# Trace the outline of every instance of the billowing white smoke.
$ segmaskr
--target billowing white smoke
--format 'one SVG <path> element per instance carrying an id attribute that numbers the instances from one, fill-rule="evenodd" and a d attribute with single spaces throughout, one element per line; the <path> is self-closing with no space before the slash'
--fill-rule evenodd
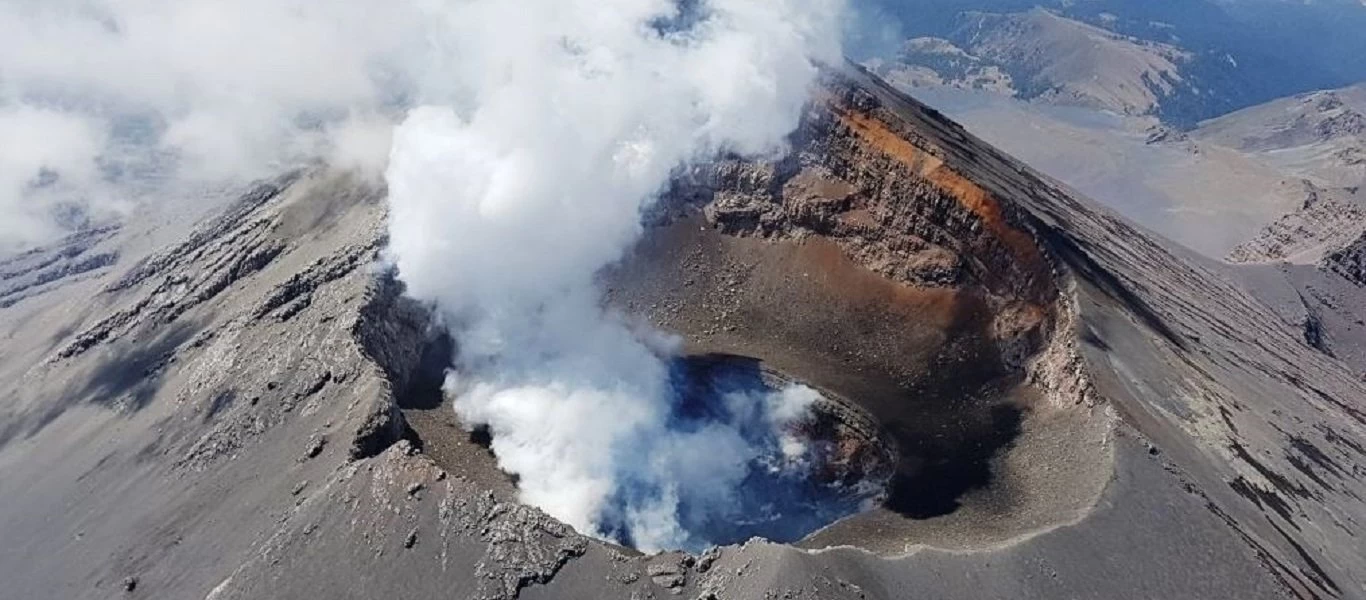
<path id="1" fill-rule="evenodd" d="M 672 427 L 668 363 L 675 342 L 602 310 L 594 274 L 615 260 L 642 234 L 641 214 L 680 166 L 724 152 L 767 156 L 782 151 L 785 136 L 795 128 L 817 71 L 812 60 L 839 61 L 840 0 L 706 0 L 677 4 L 667 0 L 468 0 L 438 14 L 457 61 L 447 65 L 452 103 L 414 109 L 395 133 L 389 168 L 391 253 L 412 296 L 435 302 L 449 318 L 459 344 L 459 363 L 447 383 L 466 424 L 489 426 L 500 466 L 518 476 L 523 499 L 586 532 L 622 537 L 645 549 L 695 547 L 702 542 L 685 512 L 734 504 L 737 486 L 759 451 L 741 432 L 759 418 L 774 432 L 803 415 L 812 395 L 798 390 L 773 396 L 748 418 L 684 429 Z"/>

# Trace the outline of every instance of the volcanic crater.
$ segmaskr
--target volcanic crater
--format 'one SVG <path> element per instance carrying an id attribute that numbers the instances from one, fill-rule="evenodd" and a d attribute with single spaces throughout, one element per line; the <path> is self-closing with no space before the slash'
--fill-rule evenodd
<path id="1" fill-rule="evenodd" d="M 1081 519 L 1100 496 L 1112 474 L 1111 416 L 1090 402 L 1072 344 L 1073 309 L 1057 286 L 1056 268 L 1022 220 L 988 191 L 951 170 L 942 156 L 955 149 L 934 146 L 913 131 L 894 130 L 896 118 L 878 118 L 890 102 L 856 86 L 828 85 L 846 95 L 827 95 L 812 103 L 784 159 L 773 161 L 720 160 L 680 174 L 646 220 L 646 233 L 626 257 L 599 275 L 607 305 L 684 338 L 686 360 L 745 362 L 767 375 L 810 385 L 825 397 L 817 419 L 834 425 L 824 441 L 855 450 L 863 465 L 840 464 L 842 478 L 865 476 L 882 490 L 877 500 L 800 536 L 764 535 L 808 549 L 853 546 L 885 556 L 901 555 L 922 546 L 960 550 L 993 547 Z M 441 372 L 458 349 L 443 336 L 424 333 L 427 349 L 400 402 L 413 433 L 438 464 L 511 494 L 515 483 L 499 472 L 480 435 L 465 435 L 440 390 Z"/>

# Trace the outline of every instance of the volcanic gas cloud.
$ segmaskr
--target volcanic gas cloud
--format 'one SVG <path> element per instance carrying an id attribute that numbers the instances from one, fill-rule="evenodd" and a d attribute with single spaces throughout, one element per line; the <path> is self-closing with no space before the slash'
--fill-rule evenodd
<path id="1" fill-rule="evenodd" d="M 620 257 L 642 233 L 641 215 L 680 167 L 724 153 L 763 157 L 782 153 L 785 136 L 795 128 L 817 71 L 816 61 L 838 61 L 842 3 L 837 0 L 548 0 L 520 2 L 473 0 L 443 11 L 435 25 L 456 60 L 446 66 L 449 102 L 413 108 L 395 133 L 389 167 L 391 256 L 410 294 L 436 305 L 458 343 L 458 356 L 445 385 L 462 420 L 471 427 L 488 427 L 500 467 L 517 476 L 523 500 L 588 533 L 619 540 L 643 549 L 696 548 L 719 541 L 717 523 L 783 518 L 776 514 L 739 514 L 756 510 L 740 484 L 758 479 L 802 481 L 813 450 L 792 434 L 819 394 L 802 386 L 763 387 L 721 382 L 701 401 L 679 383 L 678 341 L 604 309 L 593 276 Z"/>

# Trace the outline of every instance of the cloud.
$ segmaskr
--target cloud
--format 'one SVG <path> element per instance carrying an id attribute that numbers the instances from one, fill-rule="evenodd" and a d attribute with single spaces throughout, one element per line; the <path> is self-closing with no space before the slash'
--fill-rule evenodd
<path id="1" fill-rule="evenodd" d="M 433 53 L 422 41 L 427 28 L 416 2 L 269 0 L 7 0 L 0 3 L 0 125 L 5 145 L 0 161 L 0 249 L 33 243 L 61 232 L 64 225 L 53 216 L 62 208 L 77 209 L 93 217 L 125 213 L 136 200 L 173 197 L 177 187 L 201 189 L 211 182 L 243 182 L 316 158 L 384 156 L 387 136 L 356 137 L 357 123 L 389 123 L 402 114 L 403 102 L 421 91 L 416 84 Z M 379 148 L 358 149 L 347 145 L 362 142 L 382 144 Z"/>
<path id="2" fill-rule="evenodd" d="M 0 107 L 0 188 L 6 192 L 0 194 L 0 248 L 36 243 L 55 235 L 60 228 L 55 210 L 74 197 L 80 197 L 98 177 L 99 166 L 97 160 L 105 142 L 103 133 L 85 120 L 59 111 L 23 106 Z M 119 203 L 106 201 L 99 204 L 106 210 L 119 210 Z"/>

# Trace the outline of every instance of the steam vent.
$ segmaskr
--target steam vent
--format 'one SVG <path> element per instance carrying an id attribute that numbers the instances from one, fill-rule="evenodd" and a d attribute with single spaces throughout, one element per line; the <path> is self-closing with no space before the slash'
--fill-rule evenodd
<path id="1" fill-rule="evenodd" d="M 679 174 L 650 214 L 638 246 L 598 276 L 611 308 L 680 337 L 682 350 L 670 366 L 678 419 L 697 429 L 736 407 L 725 398 L 797 390 L 812 402 L 809 414 L 750 441 L 762 451 L 733 492 L 739 512 L 697 518 L 710 543 L 661 553 L 641 552 L 628 536 L 591 537 L 519 501 L 518 483 L 494 459 L 499 432 L 462 424 L 443 385 L 461 348 L 377 261 L 385 246 L 385 189 L 358 176 L 323 169 L 287 174 L 261 184 L 182 239 L 164 243 L 115 229 L 91 231 L 0 263 L 1 386 L 8 398 L 0 425 L 0 533 L 0 596 L 8 598 L 667 598 L 1366 598 L 1366 383 L 1306 343 L 1302 332 L 1234 283 L 1229 266 L 1200 259 L 1122 221 L 975 138 L 954 123 L 853 66 L 827 70 L 784 159 L 760 163 L 725 156 Z M 779 464 L 794 446 L 804 449 L 801 464 Z"/>

